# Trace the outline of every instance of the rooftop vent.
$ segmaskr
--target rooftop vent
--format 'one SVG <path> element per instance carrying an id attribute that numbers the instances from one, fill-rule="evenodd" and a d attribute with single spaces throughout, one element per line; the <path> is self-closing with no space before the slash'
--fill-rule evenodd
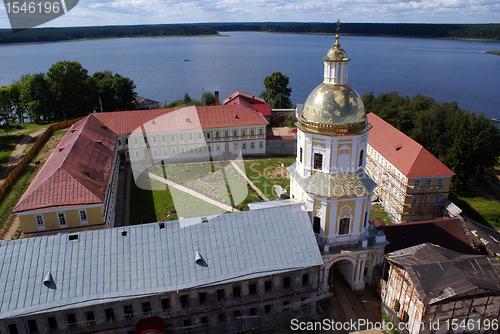
<path id="1" fill-rule="evenodd" d="M 103 129 L 108 130 L 108 127 L 106 126 L 101 126 Z"/>
<path id="2" fill-rule="evenodd" d="M 159 223 L 159 227 L 160 229 L 164 229 L 165 228 L 165 224 L 162 222 L 163 223 Z"/>
<path id="3" fill-rule="evenodd" d="M 196 264 L 200 265 L 201 266 L 206 267 L 208 266 L 203 258 L 200 253 L 199 250 L 197 250 L 195 256 L 195 260 Z"/>
<path id="4" fill-rule="evenodd" d="M 191 120 L 187 117 L 185 120 L 187 123 L 191 123 Z"/>
<path id="5" fill-rule="evenodd" d="M 399 151 L 402 147 L 402 145 L 398 145 L 394 147 L 395 151 Z"/>
<path id="6" fill-rule="evenodd" d="M 56 287 L 55 283 L 50 271 L 49 271 L 45 277 L 43 283 L 46 287 L 53 289 L 57 288 Z"/>
<path id="7" fill-rule="evenodd" d="M 207 223 L 208 221 L 207 217 L 201 217 L 202 224 L 203 223 Z"/>
<path id="8" fill-rule="evenodd" d="M 156 125 L 155 120 L 154 122 L 154 118 L 151 123 L 152 125 Z"/>
<path id="9" fill-rule="evenodd" d="M 69 235 L 69 241 L 76 240 L 78 239 L 78 234 L 71 234 L 73 235 Z"/>
<path id="10" fill-rule="evenodd" d="M 127 231 L 122 231 L 121 235 L 122 233 L 122 236 L 127 236 Z"/>
<path id="11" fill-rule="evenodd" d="M 59 148 L 59 152 L 62 152 L 64 149 L 65 148 Z"/>
<path id="12" fill-rule="evenodd" d="M 238 115 L 236 113 L 234 117 L 234 118 L 239 119 Z"/>

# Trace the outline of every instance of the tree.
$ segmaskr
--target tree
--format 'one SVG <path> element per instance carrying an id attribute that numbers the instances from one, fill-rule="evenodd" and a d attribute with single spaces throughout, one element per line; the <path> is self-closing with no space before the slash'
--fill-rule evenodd
<path id="1" fill-rule="evenodd" d="M 8 127 L 12 119 L 11 115 L 13 108 L 11 98 L 10 86 L 4 86 L 0 88 L 0 122 L 4 127 L 5 132 L 8 134 Z"/>
<path id="2" fill-rule="evenodd" d="M 102 111 L 114 111 L 125 110 L 134 108 L 134 102 L 137 94 L 134 90 L 136 87 L 132 80 L 117 74 L 113 75 L 111 71 L 95 72 L 93 77 L 96 83 L 99 106 L 99 110 L 102 106 Z"/>
<path id="3" fill-rule="evenodd" d="M 50 86 L 44 73 L 38 73 L 33 75 L 27 75 L 22 78 L 21 98 L 27 109 L 29 117 L 36 122 L 40 122 L 42 119 L 47 121 L 53 119 L 54 117 L 52 110 L 52 106 L 54 105 L 54 98 L 50 89 Z"/>
<path id="4" fill-rule="evenodd" d="M 289 78 L 279 72 L 273 72 L 270 76 L 266 76 L 264 80 L 265 91 L 262 92 L 260 96 L 274 109 L 281 108 L 292 108 L 292 103 L 289 97 L 293 89 L 287 87 L 289 83 Z"/>
<path id="5" fill-rule="evenodd" d="M 188 93 L 186 93 L 184 97 L 184 101 L 186 105 L 189 105 L 191 103 L 191 99 Z"/>
<path id="6" fill-rule="evenodd" d="M 50 85 L 50 89 L 54 97 L 54 110 L 56 119 L 70 119 L 84 116 L 94 111 L 94 109 L 98 102 L 96 99 L 96 87 L 94 78 L 88 75 L 88 71 L 79 63 L 75 61 L 60 61 L 52 66 L 49 70 L 47 75 L 47 79 Z"/>
<path id="7" fill-rule="evenodd" d="M 201 99 L 202 103 L 207 106 L 211 105 L 215 105 L 215 97 L 213 93 L 211 92 L 204 92 L 202 95 Z"/>

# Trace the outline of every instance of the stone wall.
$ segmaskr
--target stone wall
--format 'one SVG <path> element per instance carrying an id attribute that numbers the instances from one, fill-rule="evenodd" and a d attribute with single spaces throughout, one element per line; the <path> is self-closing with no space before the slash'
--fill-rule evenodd
<path id="1" fill-rule="evenodd" d="M 277 154 L 296 155 L 297 147 L 297 141 L 294 139 L 290 140 L 267 140 L 267 150 L 266 150 L 268 154 Z"/>

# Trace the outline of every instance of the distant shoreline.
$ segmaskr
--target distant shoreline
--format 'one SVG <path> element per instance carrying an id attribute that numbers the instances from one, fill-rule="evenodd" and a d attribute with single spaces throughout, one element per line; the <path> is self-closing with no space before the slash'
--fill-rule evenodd
<path id="1" fill-rule="evenodd" d="M 44 43 L 60 41 L 81 41 L 101 39 L 124 38 L 165 37 L 220 36 L 220 33 L 242 31 L 277 33 L 310 34 L 335 34 L 338 26 L 334 23 L 299 23 L 295 22 L 279 23 L 275 22 L 267 23 L 260 23 L 212 23 L 182 24 L 109 26 L 50 28 L 39 28 L 29 29 L 15 33 L 7 29 L 0 29 L 0 45 Z M 428 24 L 394 23 L 342 23 L 340 27 L 340 33 L 344 35 L 362 36 L 412 38 L 467 40 L 500 42 L 500 24 Z"/>
<path id="2" fill-rule="evenodd" d="M 499 55 L 500 57 L 500 50 L 496 51 L 487 51 L 484 53 L 495 55 Z"/>

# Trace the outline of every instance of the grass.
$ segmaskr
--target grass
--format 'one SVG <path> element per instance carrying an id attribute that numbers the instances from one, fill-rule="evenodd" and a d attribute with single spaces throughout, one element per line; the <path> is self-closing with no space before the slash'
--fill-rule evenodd
<path id="1" fill-rule="evenodd" d="M 11 213 L 11 212 L 31 182 L 38 172 L 42 165 L 37 166 L 31 165 L 27 165 L 21 172 L 16 179 L 7 190 L 5 194 L 0 199 L 0 229 L 2 228 Z M 33 157 L 31 161 L 42 160 L 46 160 L 49 154 L 48 147 L 54 148 L 67 130 L 68 129 L 60 130 L 54 132 L 47 143 L 39 148 Z"/>
<path id="2" fill-rule="evenodd" d="M 490 226 L 496 229 L 500 229 L 500 203 L 489 200 L 475 193 L 474 193 L 472 198 L 466 195 L 454 193 L 450 193 L 449 199 L 464 211 L 462 214 L 476 221 Z"/>
<path id="3" fill-rule="evenodd" d="M 371 205 L 369 219 L 377 219 L 381 220 L 386 224 L 392 224 L 392 221 L 389 215 L 385 212 L 380 204 L 373 204 L 375 205 Z"/>
<path id="4" fill-rule="evenodd" d="M 496 51 L 488 51 L 485 53 L 496 55 L 500 55 L 500 50 Z"/>

